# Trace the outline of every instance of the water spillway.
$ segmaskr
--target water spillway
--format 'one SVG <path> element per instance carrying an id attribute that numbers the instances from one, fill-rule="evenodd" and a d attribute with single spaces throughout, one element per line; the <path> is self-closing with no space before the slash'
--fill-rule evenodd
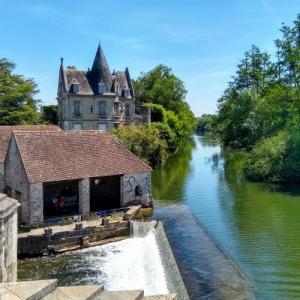
<path id="1" fill-rule="evenodd" d="M 132 228 L 132 234 L 130 238 L 120 241 L 104 245 L 61 254 L 60 255 L 38 258 L 20 260 L 18 265 L 19 269 L 19 280 L 57 278 L 60 285 L 93 284 L 102 284 L 106 290 L 110 291 L 123 290 L 144 290 L 145 295 L 156 295 L 180 292 L 183 296 L 177 298 L 183 300 L 188 299 L 187 294 L 173 256 L 169 256 L 171 251 L 168 244 L 164 238 L 163 224 L 155 222 L 133 222 L 131 226 Z M 174 270 L 169 270 L 171 266 Z M 168 265 L 168 269 L 164 268 Z"/>

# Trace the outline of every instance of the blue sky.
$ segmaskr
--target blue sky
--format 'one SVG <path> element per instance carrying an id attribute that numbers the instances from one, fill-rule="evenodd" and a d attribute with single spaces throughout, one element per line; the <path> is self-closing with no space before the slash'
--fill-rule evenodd
<path id="1" fill-rule="evenodd" d="M 101 0 L 71 1 L 67 0 L 53 1 L 14 0 L 6 1 L 0 0 L 0 57 L 8 58 L 17 64 L 16 72 L 32 78 L 37 82 L 40 92 L 38 96 L 45 104 L 56 103 L 56 94 L 60 57 L 64 57 L 65 65 L 73 65 L 84 70 L 91 66 L 97 46 L 100 40 L 111 69 L 121 70 L 128 66 L 133 79 L 142 71 L 147 71 L 161 63 L 168 65 L 184 82 L 188 91 L 187 100 L 195 114 L 212 113 L 216 111 L 217 101 L 234 71 L 236 65 L 243 54 L 254 44 L 267 51 L 273 52 L 273 40 L 279 36 L 279 29 L 283 21 L 290 25 L 300 11 L 300 0 L 187 0 L 183 1 L 167 0 Z"/>

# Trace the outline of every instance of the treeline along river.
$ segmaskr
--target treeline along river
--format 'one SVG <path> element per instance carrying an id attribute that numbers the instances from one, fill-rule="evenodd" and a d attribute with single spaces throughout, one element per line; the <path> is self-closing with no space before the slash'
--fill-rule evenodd
<path id="1" fill-rule="evenodd" d="M 157 201 L 156 216 L 164 219 L 166 231 L 187 287 L 192 298 L 196 299 L 205 294 L 205 289 L 211 289 L 210 276 L 202 267 L 201 255 L 197 255 L 198 249 L 198 243 L 187 240 L 184 230 L 195 232 L 199 222 L 205 228 L 235 262 L 252 283 L 257 299 L 291 299 L 300 298 L 300 187 L 294 186 L 281 187 L 268 184 L 255 183 L 247 181 L 243 175 L 242 168 L 245 157 L 245 153 L 223 149 L 218 142 L 211 138 L 200 136 L 194 136 L 184 144 L 180 150 L 168 160 L 164 166 L 153 172 L 153 191 L 154 197 Z M 176 226 L 177 218 L 181 219 L 180 226 Z M 196 219 L 191 223 L 189 219 Z"/>

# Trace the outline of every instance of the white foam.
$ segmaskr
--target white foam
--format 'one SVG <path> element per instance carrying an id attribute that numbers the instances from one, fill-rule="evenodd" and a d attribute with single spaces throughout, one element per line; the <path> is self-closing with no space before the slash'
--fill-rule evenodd
<path id="1" fill-rule="evenodd" d="M 97 252 L 99 251 L 101 258 L 94 257 L 90 257 L 90 261 L 93 265 L 93 269 L 99 269 L 99 281 L 103 282 L 106 290 L 110 291 L 138 289 L 143 290 L 145 295 L 167 294 L 168 292 L 165 274 L 154 233 L 152 229 L 145 237 L 134 237 L 121 241 L 97 247 Z"/>

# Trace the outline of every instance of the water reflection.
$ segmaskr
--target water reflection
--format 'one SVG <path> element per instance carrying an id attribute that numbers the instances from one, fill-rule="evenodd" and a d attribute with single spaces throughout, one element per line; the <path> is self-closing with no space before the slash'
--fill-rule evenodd
<path id="1" fill-rule="evenodd" d="M 196 216 L 221 244 L 224 249 L 232 256 L 244 272 L 248 275 L 255 285 L 258 298 L 267 299 L 294 299 L 300 297 L 300 196 L 300 186 L 289 186 L 283 187 L 258 183 L 253 183 L 246 180 L 242 171 L 246 156 L 244 152 L 224 150 L 216 141 L 206 137 L 195 137 L 195 144 L 184 149 L 175 156 L 162 168 L 153 173 L 153 190 L 155 198 L 161 203 L 165 203 L 166 199 L 176 202 L 182 202 L 188 205 Z M 193 268 L 193 263 L 190 259 L 185 269 Z"/>
<path id="2" fill-rule="evenodd" d="M 164 202 L 166 203 L 171 202 L 182 202 L 184 199 L 184 189 L 187 176 L 191 170 L 190 162 L 192 158 L 192 150 L 197 146 L 193 138 L 187 138 L 182 144 L 179 148 L 174 155 L 170 156 L 162 168 L 157 169 L 153 171 L 152 182 L 152 192 L 155 199 L 159 199 L 161 203 Z"/>

